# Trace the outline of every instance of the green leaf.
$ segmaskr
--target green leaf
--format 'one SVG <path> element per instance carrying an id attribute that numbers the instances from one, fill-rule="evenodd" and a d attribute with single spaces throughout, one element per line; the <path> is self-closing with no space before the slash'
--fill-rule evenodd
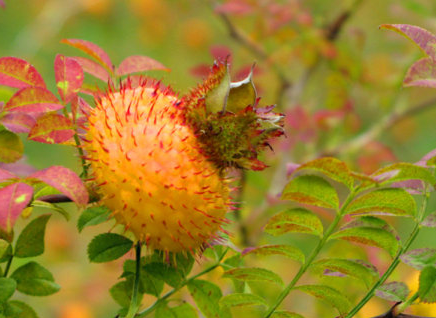
<path id="1" fill-rule="evenodd" d="M 323 232 L 323 226 L 319 218 L 312 212 L 308 210 L 301 208 L 296 208 L 290 209 L 277 214 L 271 218 L 265 228 L 265 232 L 274 236 L 282 235 L 291 232 L 305 233 L 315 235 L 321 237 Z"/>
<path id="2" fill-rule="evenodd" d="M 32 307 L 21 301 L 15 300 L 13 300 L 8 303 L 15 307 L 19 308 L 21 311 L 18 315 L 13 318 L 38 318 L 38 316 Z"/>
<path id="3" fill-rule="evenodd" d="M 17 290 L 23 293 L 28 295 L 39 296 L 45 296 L 50 295 L 56 292 L 60 289 L 60 286 L 54 282 L 53 275 L 46 269 L 37 263 L 35 262 L 30 262 L 17 268 L 11 276 L 17 283 Z"/>
<path id="4" fill-rule="evenodd" d="M 229 95 L 227 101 L 227 105 L 225 110 L 235 113 L 245 108 L 250 105 L 254 105 L 257 97 L 257 93 L 252 79 L 253 72 L 253 68 L 252 68 L 249 75 L 244 79 L 238 82 L 234 82 L 230 83 L 230 88 Z"/>
<path id="5" fill-rule="evenodd" d="M 181 253 L 177 253 L 176 255 L 175 253 L 175 264 L 177 271 L 183 276 L 181 277 L 186 277 L 191 271 L 193 267 L 195 260 L 193 256 L 189 253 L 188 252 L 185 256 Z"/>
<path id="6" fill-rule="evenodd" d="M 428 214 L 424 220 L 421 223 L 422 226 L 434 228 L 436 227 L 436 212 L 431 212 L 433 213 Z"/>
<path id="7" fill-rule="evenodd" d="M 419 287 L 418 292 L 421 302 L 426 303 L 432 303 L 436 302 L 436 267 L 432 266 L 427 266 L 421 271 L 419 279 Z"/>
<path id="8" fill-rule="evenodd" d="M 33 202 L 32 200 L 31 206 L 36 207 L 48 209 L 55 211 L 59 213 L 68 221 L 70 220 L 70 216 L 68 212 L 64 209 L 63 208 L 52 203 L 47 202 L 38 200 L 34 200 Z"/>
<path id="9" fill-rule="evenodd" d="M 155 316 L 155 318 L 197 318 L 198 316 L 197 311 L 188 303 L 184 303 L 178 306 L 173 307 L 169 307 L 167 303 L 166 302 L 162 302 L 156 309 Z"/>
<path id="10" fill-rule="evenodd" d="M 298 167 L 295 171 L 309 170 L 316 171 L 322 173 L 331 179 L 344 184 L 350 189 L 354 186 L 354 180 L 349 169 L 345 163 L 335 158 L 331 157 L 324 157 L 306 163 Z"/>
<path id="11" fill-rule="evenodd" d="M 164 286 L 164 281 L 151 274 L 145 270 L 144 266 L 141 266 L 140 277 L 140 284 L 139 289 L 141 293 L 150 294 L 158 297 L 162 291 Z M 133 278 L 135 274 L 136 270 L 136 262 L 132 260 L 125 260 L 123 268 L 124 272 L 122 277 L 126 277 L 128 276 Z"/>
<path id="12" fill-rule="evenodd" d="M 7 260 L 10 254 L 11 248 L 11 247 L 10 243 L 5 240 L 1 239 L 0 240 L 0 262 L 2 262 L 4 258 L 5 259 Z M 9 254 L 8 252 L 9 250 Z"/>
<path id="13" fill-rule="evenodd" d="M 429 265 L 436 266 L 436 249 L 432 248 L 421 248 L 419 249 L 415 249 L 407 252 L 401 255 L 400 259 L 406 264 L 416 269 L 421 270 L 425 267 Z"/>
<path id="14" fill-rule="evenodd" d="M 223 277 L 231 278 L 243 281 L 250 281 L 267 282 L 271 282 L 283 286 L 283 282 L 279 275 L 269 270 L 261 268 L 236 268 L 226 271 L 223 275 Z"/>
<path id="15" fill-rule="evenodd" d="M 378 297 L 386 300 L 398 302 L 401 301 L 405 301 L 409 293 L 409 290 L 406 284 L 402 282 L 392 282 L 384 284 L 377 288 L 375 293 Z"/>
<path id="16" fill-rule="evenodd" d="M 387 177 L 387 182 L 396 182 L 410 180 L 420 180 L 432 185 L 436 184 L 436 179 L 428 169 L 426 168 L 409 163 L 396 163 L 387 167 L 377 170 L 371 177 L 380 177 L 384 175 Z"/>
<path id="17" fill-rule="evenodd" d="M 46 214 L 38 217 L 31 221 L 23 230 L 18 238 L 16 245 L 15 252 L 14 256 L 21 258 L 37 256 L 43 254 L 44 250 L 44 240 L 46 225 L 48 221 L 52 214 Z"/>
<path id="18" fill-rule="evenodd" d="M 299 262 L 303 264 L 305 260 L 305 256 L 301 250 L 295 247 L 288 245 L 266 245 L 255 248 L 247 249 L 243 252 L 244 257 L 245 255 L 254 254 L 260 256 L 278 255 L 282 255 Z"/>
<path id="19" fill-rule="evenodd" d="M 338 272 L 345 275 L 355 278 L 364 282 L 367 287 L 369 287 L 377 280 L 379 276 L 377 271 L 374 267 L 359 260 L 343 259 L 322 259 L 311 264 L 310 268 L 315 272 L 322 275 L 325 274 L 326 270 L 333 272 Z"/>
<path id="20" fill-rule="evenodd" d="M 11 278 L 1 277 L 0 278 L 0 303 L 2 303 L 6 301 L 12 296 L 15 291 L 17 284 L 15 280 Z"/>
<path id="21" fill-rule="evenodd" d="M 132 292 L 131 284 L 130 284 L 125 280 L 124 280 L 117 283 L 111 287 L 109 291 L 113 299 L 122 307 L 128 308 L 130 304 Z"/>
<path id="22" fill-rule="evenodd" d="M 23 143 L 22 142 L 18 135 L 6 130 L 2 130 L 0 133 L 0 162 L 9 163 L 15 162 L 22 157 L 24 149 Z"/>
<path id="23" fill-rule="evenodd" d="M 367 216 L 356 219 L 345 225 L 337 232 L 330 236 L 329 240 L 334 239 L 339 239 L 378 247 L 387 250 L 393 258 L 399 249 L 399 242 L 389 226 L 385 221 L 375 217 Z"/>
<path id="24" fill-rule="evenodd" d="M 341 315 L 347 313 L 351 305 L 348 299 L 341 293 L 335 289 L 325 285 L 305 285 L 296 287 L 295 288 L 322 300 L 326 302 L 337 309 Z"/>
<path id="25" fill-rule="evenodd" d="M 119 258 L 125 254 L 130 250 L 134 243 L 129 239 L 121 235 L 113 233 L 104 233 L 99 235 L 98 235 L 92 240 L 88 246 L 88 256 L 90 261 L 93 262 L 98 263 L 111 261 Z"/>
<path id="26" fill-rule="evenodd" d="M 217 113 L 223 111 L 225 111 L 228 97 L 230 88 L 230 77 L 229 73 L 227 69 L 223 77 L 218 85 L 208 92 L 205 98 L 206 109 L 208 114 L 213 113 Z"/>
<path id="27" fill-rule="evenodd" d="M 100 224 L 108 220 L 110 213 L 110 209 L 104 206 L 99 206 L 97 207 L 92 207 L 85 209 L 78 219 L 77 227 L 80 233 L 86 226 L 96 225 Z"/>
<path id="28" fill-rule="evenodd" d="M 253 294 L 241 293 L 233 293 L 235 294 L 230 294 L 225 296 L 221 298 L 219 302 L 220 306 L 232 307 L 237 306 L 267 306 L 267 302 L 261 297 Z"/>
<path id="29" fill-rule="evenodd" d="M 193 280 L 188 283 L 187 286 L 190 293 L 201 312 L 203 313 L 206 318 L 220 318 L 220 314 L 219 301 L 221 299 L 222 295 L 220 288 L 216 285 L 210 282 L 202 280 Z"/>
<path id="30" fill-rule="evenodd" d="M 376 190 L 363 195 L 351 202 L 345 211 L 346 214 L 359 215 L 383 215 L 406 216 L 414 216 L 416 213 L 416 203 L 412 196 L 405 190 L 400 188 L 387 188 L 385 189 Z"/>
<path id="31" fill-rule="evenodd" d="M 155 278 L 163 281 L 169 285 L 175 288 L 179 286 L 183 283 L 183 277 L 181 273 L 173 267 L 167 264 L 160 262 L 161 263 L 156 262 L 152 262 L 147 264 L 143 267 L 145 271 Z"/>
<path id="32" fill-rule="evenodd" d="M 302 175 L 304 176 L 299 176 L 291 180 L 284 188 L 281 198 L 283 200 L 291 200 L 299 203 L 334 209 L 338 208 L 339 200 L 336 191 L 326 180 L 320 177 L 312 175 Z"/>
<path id="33" fill-rule="evenodd" d="M 57 194 L 61 194 L 61 192 L 55 188 L 47 185 L 47 186 L 42 187 L 34 196 L 34 199 L 40 198 L 40 197 L 44 196 Z"/>
<path id="34" fill-rule="evenodd" d="M 279 311 L 275 311 L 271 316 L 271 318 L 305 318 L 299 314 L 288 311 L 285 311 L 281 310 Z"/>

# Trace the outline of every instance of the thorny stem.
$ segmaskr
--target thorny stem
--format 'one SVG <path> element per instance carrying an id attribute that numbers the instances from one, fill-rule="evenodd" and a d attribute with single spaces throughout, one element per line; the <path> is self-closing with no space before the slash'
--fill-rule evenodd
<path id="1" fill-rule="evenodd" d="M 375 292 L 377 288 L 383 284 L 396 268 L 400 262 L 400 256 L 407 251 L 410 246 L 417 236 L 421 228 L 420 224 L 424 217 L 427 204 L 429 198 L 429 194 L 425 191 L 424 199 L 422 203 L 421 208 L 417 216 L 415 225 L 404 246 L 400 247 L 394 259 L 389 267 L 382 276 L 373 286 L 356 306 L 349 312 L 345 318 L 351 318 L 373 297 Z"/>
<path id="2" fill-rule="evenodd" d="M 345 210 L 354 197 L 356 189 L 350 192 L 348 196 L 337 213 L 333 221 L 327 229 L 324 234 L 322 238 L 312 252 L 305 263 L 301 266 L 298 272 L 291 281 L 281 293 L 275 302 L 274 305 L 269 308 L 264 318 L 269 318 L 283 301 L 294 287 L 299 280 L 302 276 L 307 270 L 324 246 L 330 236 L 335 230 L 342 218 Z"/>
<path id="3" fill-rule="evenodd" d="M 213 270 L 221 265 L 221 261 L 225 256 L 228 250 L 226 250 L 221 256 L 216 263 L 208 267 L 202 271 L 186 280 L 181 286 L 179 286 L 171 290 L 157 300 L 149 307 L 143 311 L 137 314 L 136 318 L 141 318 L 145 317 L 156 309 L 157 306 L 168 298 L 175 293 L 188 284 L 192 281 L 205 274 Z"/>
<path id="4" fill-rule="evenodd" d="M 138 295 L 140 278 L 140 274 L 141 252 L 141 248 L 142 246 L 140 241 L 138 241 L 136 245 L 136 262 L 135 277 L 132 296 L 129 309 L 127 314 L 125 318 L 134 318 L 139 308 L 139 302 Z"/>

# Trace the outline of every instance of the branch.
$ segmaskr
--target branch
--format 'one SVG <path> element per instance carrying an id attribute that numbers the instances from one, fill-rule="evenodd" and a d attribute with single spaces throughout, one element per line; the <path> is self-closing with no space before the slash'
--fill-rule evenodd
<path id="1" fill-rule="evenodd" d="M 405 110 L 400 112 L 395 112 L 390 114 L 386 116 L 379 122 L 371 127 L 366 131 L 352 139 L 347 141 L 344 143 L 334 147 L 335 148 L 328 149 L 317 155 L 316 157 L 327 156 L 337 156 L 337 155 L 352 151 L 355 151 L 361 148 L 372 140 L 377 139 L 384 131 L 389 129 L 402 120 L 410 116 L 413 116 L 419 113 L 427 110 L 431 108 L 436 105 L 436 97 L 414 107 Z"/>

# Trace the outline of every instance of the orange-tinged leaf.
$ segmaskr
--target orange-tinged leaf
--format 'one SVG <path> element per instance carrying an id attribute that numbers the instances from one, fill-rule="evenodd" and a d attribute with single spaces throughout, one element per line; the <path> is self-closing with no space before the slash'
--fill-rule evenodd
<path id="1" fill-rule="evenodd" d="M 320 299 L 328 303 L 337 309 L 341 315 L 345 314 L 349 309 L 351 305 L 347 297 L 335 289 L 331 287 L 324 285 L 303 285 L 295 287 L 295 288 L 315 297 Z"/>
<path id="2" fill-rule="evenodd" d="M 48 113 L 38 118 L 36 125 L 31 129 L 28 138 L 31 140 L 37 141 L 39 142 L 52 144 L 61 143 L 65 142 L 69 140 L 74 136 L 75 132 L 72 128 L 72 124 L 69 119 L 61 115 L 54 113 Z"/>
<path id="3" fill-rule="evenodd" d="M 169 69 L 159 62 L 149 57 L 145 56 L 138 55 L 134 55 L 128 57 L 122 61 L 116 70 L 116 75 L 120 76 L 129 74 L 134 73 L 147 71 L 152 70 L 160 70 L 169 71 Z"/>
<path id="4" fill-rule="evenodd" d="M 436 59 L 436 36 L 424 29 L 420 27 L 412 25 L 402 24 L 383 24 L 379 28 L 388 29 L 394 31 L 400 34 L 409 39 L 419 46 L 427 55 L 435 59 Z"/>
<path id="5" fill-rule="evenodd" d="M 47 184 L 58 190 L 80 206 L 83 206 L 87 204 L 89 199 L 88 192 L 84 184 L 80 178 L 71 170 L 61 166 L 53 166 L 37 172 L 33 174 L 28 177 L 30 179 L 34 178 L 46 183 Z"/>
<path id="6" fill-rule="evenodd" d="M 416 86 L 425 87 L 436 88 L 436 61 L 431 57 L 426 57 L 419 60 L 412 65 L 408 70 L 403 82 L 404 86 Z"/>
<path id="7" fill-rule="evenodd" d="M 12 112 L 37 113 L 41 113 L 45 112 L 58 110 L 63 108 L 56 96 L 46 89 L 41 87 L 25 87 L 15 93 L 11 98 L 5 105 L 5 110 Z"/>
<path id="8" fill-rule="evenodd" d="M 348 188 L 352 188 L 354 183 L 353 178 L 351 175 L 351 172 L 345 163 L 335 158 L 329 157 L 325 157 L 323 158 L 317 159 L 306 163 L 298 167 L 295 171 L 301 171 L 306 169 L 319 172 L 334 180 L 345 184 Z"/>
<path id="9" fill-rule="evenodd" d="M 21 140 L 15 133 L 5 130 L 0 131 L 0 162 L 11 163 L 16 161 L 21 158 L 23 154 L 24 148 L 23 144 Z"/>
<path id="10" fill-rule="evenodd" d="M 82 85 L 84 77 L 83 70 L 80 65 L 75 59 L 58 54 L 55 59 L 54 65 L 55 73 L 55 77 L 59 94 L 64 103 L 68 103 L 76 96 L 80 89 Z"/>
<path id="11" fill-rule="evenodd" d="M 400 188 L 386 188 L 384 189 L 376 190 L 365 194 L 352 201 L 346 209 L 345 213 L 355 215 L 383 215 L 406 216 L 414 216 L 416 213 L 416 203 L 412 196 L 405 190 Z"/>
<path id="12" fill-rule="evenodd" d="M 285 256 L 291 259 L 299 262 L 303 264 L 305 260 L 305 256 L 301 250 L 293 246 L 287 245 L 267 245 L 254 248 L 249 248 L 243 251 L 243 255 L 254 254 L 259 256 L 280 255 Z"/>
<path id="13" fill-rule="evenodd" d="M 399 248 L 399 244 L 397 240 L 394 235 L 386 230 L 381 228 L 367 227 L 354 227 L 341 230 L 333 234 L 329 239 L 339 239 L 362 244 L 379 247 L 388 251 L 392 258 L 394 257 Z"/>
<path id="14" fill-rule="evenodd" d="M 0 168 L 0 182 L 2 182 L 9 179 L 15 178 L 16 176 L 12 173 L 6 170 Z"/>
<path id="15" fill-rule="evenodd" d="M 12 57 L 4 57 L 0 59 L 0 85 L 4 85 L 12 87 L 21 88 L 25 87 L 30 86 L 46 87 L 45 83 L 42 77 L 36 69 L 30 64 L 26 61 L 18 58 Z"/>
<path id="16" fill-rule="evenodd" d="M 15 183 L 0 189 L 0 227 L 4 230 L 9 233 L 13 227 L 16 219 L 31 200 L 33 192 L 33 188 L 25 183 Z"/>
<path id="17" fill-rule="evenodd" d="M 224 272 L 223 277 L 231 278 L 243 281 L 269 282 L 271 282 L 283 286 L 283 281 L 279 275 L 269 270 L 262 268 L 235 268 Z"/>
<path id="18" fill-rule="evenodd" d="M 33 126 L 35 125 L 36 121 L 33 117 L 27 114 L 18 112 L 11 112 L 9 113 L 8 113 L 0 120 L 1 124 L 5 126 L 8 130 L 13 132 L 16 133 L 28 133 Z"/>
<path id="19" fill-rule="evenodd" d="M 109 82 L 110 76 L 107 70 L 99 64 L 87 58 L 81 57 L 72 57 L 73 59 L 77 61 L 82 68 L 84 72 L 85 72 L 105 82 Z"/>
<path id="20" fill-rule="evenodd" d="M 312 212 L 308 210 L 301 208 L 296 208 L 292 209 L 286 210 L 275 215 L 271 218 L 265 228 L 265 232 L 275 236 L 282 235 L 290 232 L 294 232 L 311 234 L 319 236 L 322 236 L 323 230 L 323 226 L 321 222 L 317 216 Z"/>
<path id="21" fill-rule="evenodd" d="M 97 45 L 91 42 L 85 40 L 77 39 L 62 39 L 61 43 L 67 44 L 76 48 L 82 51 L 87 54 L 93 58 L 98 62 L 107 70 L 111 73 L 113 72 L 113 65 L 109 56 L 104 50 Z"/>
<path id="22" fill-rule="evenodd" d="M 323 207 L 333 209 L 337 208 L 339 204 L 339 200 L 335 189 L 324 179 L 320 177 L 312 175 L 302 175 L 291 180 L 284 188 L 281 198 L 283 200 L 291 200 L 300 203 Z"/>

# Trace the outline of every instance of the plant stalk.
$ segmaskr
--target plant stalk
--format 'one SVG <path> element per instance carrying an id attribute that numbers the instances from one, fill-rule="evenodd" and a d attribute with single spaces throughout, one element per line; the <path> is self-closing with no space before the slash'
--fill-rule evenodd
<path id="1" fill-rule="evenodd" d="M 8 273 L 10 269 L 11 264 L 13 259 L 13 255 L 11 255 L 6 265 L 5 270 L 3 276 L 3 277 L 7 277 Z"/>
<path id="2" fill-rule="evenodd" d="M 426 190 L 424 197 L 424 199 L 414 227 L 412 231 L 404 245 L 400 248 L 391 264 L 379 280 L 373 286 L 356 306 L 349 312 L 345 318 L 351 318 L 373 297 L 375 292 L 377 288 L 383 284 L 396 268 L 400 262 L 400 256 L 406 252 L 417 236 L 421 228 L 420 223 L 424 217 L 427 204 L 429 196 Z"/>
<path id="3" fill-rule="evenodd" d="M 139 302 L 138 295 L 139 287 L 140 277 L 141 249 L 141 243 L 139 240 L 136 245 L 136 264 L 135 277 L 132 296 L 129 309 L 127 314 L 125 318 L 134 318 L 139 308 Z"/>
<path id="4" fill-rule="evenodd" d="M 274 304 L 274 305 L 269 308 L 264 318 L 269 318 L 283 301 L 294 287 L 299 280 L 306 271 L 322 249 L 330 236 L 335 230 L 342 218 L 345 210 L 354 197 L 355 191 L 355 188 L 350 193 L 342 206 L 339 211 L 337 211 L 336 215 L 333 221 L 327 229 L 322 238 L 317 245 L 310 255 L 307 260 L 300 268 L 298 272 L 291 281 L 281 293 Z"/>
<path id="5" fill-rule="evenodd" d="M 223 253 L 219 260 L 214 264 L 195 275 L 186 280 L 182 285 L 171 290 L 164 295 L 153 303 L 152 305 L 143 311 L 137 314 L 137 318 L 140 318 L 145 317 L 156 309 L 157 306 L 162 302 L 178 291 L 185 286 L 190 282 L 207 273 L 213 270 L 221 265 L 221 262 L 228 250 L 227 251 Z"/>

